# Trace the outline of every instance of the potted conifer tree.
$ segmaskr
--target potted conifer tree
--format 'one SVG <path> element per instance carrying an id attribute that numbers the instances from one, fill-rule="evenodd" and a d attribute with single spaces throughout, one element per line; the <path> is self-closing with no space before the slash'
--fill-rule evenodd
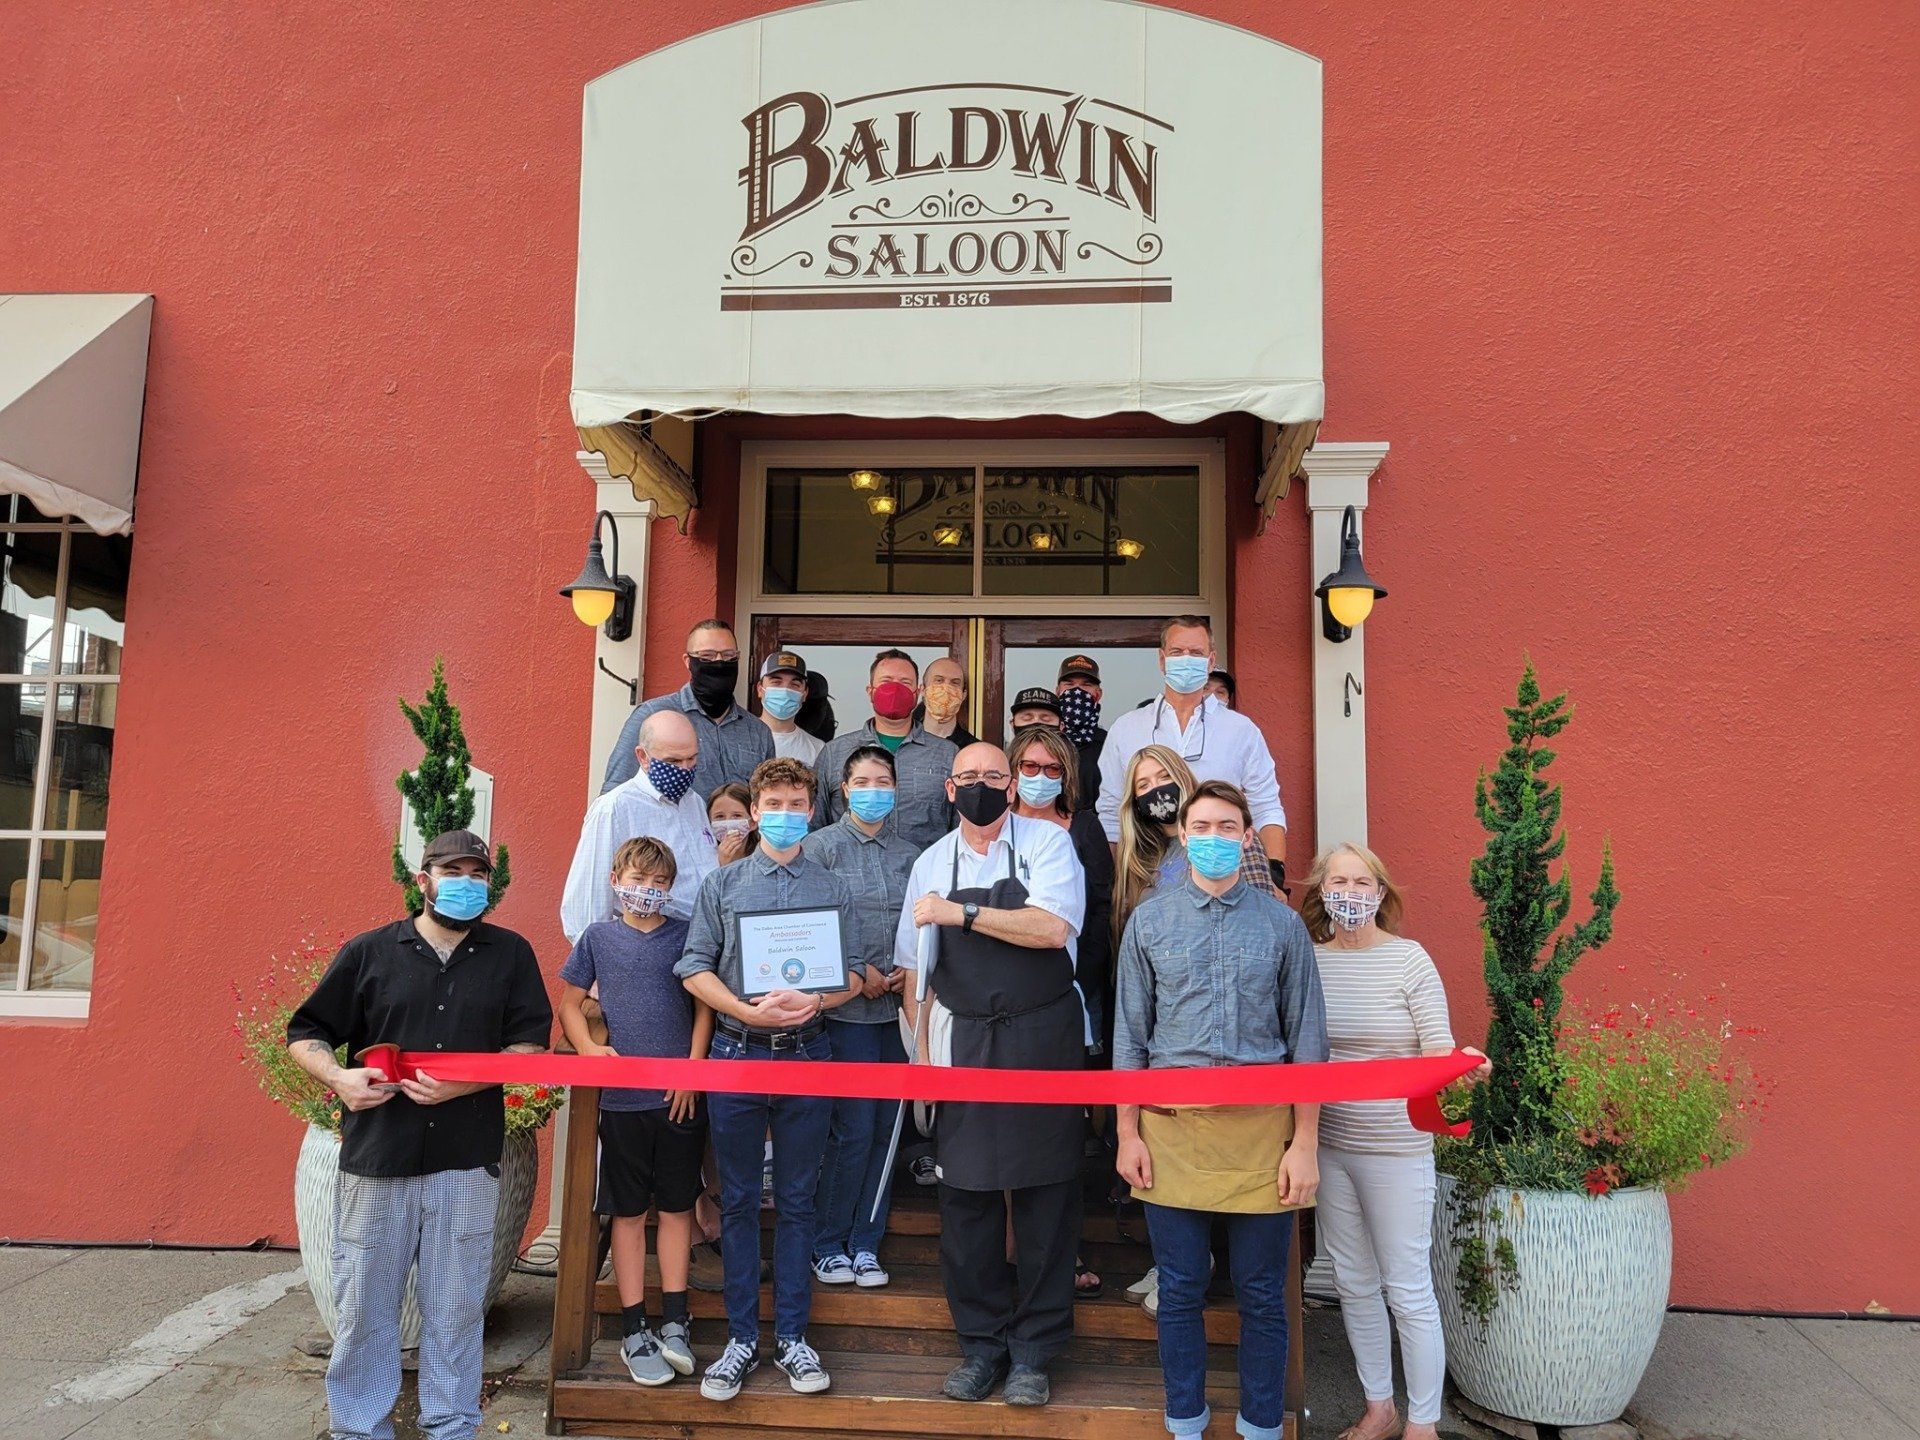
<path id="1" fill-rule="evenodd" d="M 1739 1033 L 1726 1018 L 1674 1003 L 1619 1006 L 1563 1018 L 1562 982 L 1579 958 L 1609 941 L 1618 900 L 1610 847 L 1603 852 L 1587 915 L 1569 926 L 1573 888 L 1565 872 L 1560 787 L 1543 776 L 1556 754 L 1546 746 L 1572 718 L 1565 693 L 1545 700 L 1529 663 L 1507 716 L 1508 745 L 1493 774 L 1479 777 L 1475 808 L 1488 840 L 1469 877 L 1483 909 L 1484 972 L 1491 1015 L 1486 1047 L 1494 1075 L 1471 1093 L 1472 1133 L 1439 1147 L 1432 1261 L 1453 1379 L 1466 1399 L 1496 1414 L 1555 1425 L 1597 1424 L 1619 1417 L 1636 1389 L 1658 1338 L 1668 1298 L 1673 1243 L 1665 1193 L 1694 1171 L 1737 1154 L 1744 1120 L 1760 1104 L 1760 1086 L 1727 1044 Z"/>

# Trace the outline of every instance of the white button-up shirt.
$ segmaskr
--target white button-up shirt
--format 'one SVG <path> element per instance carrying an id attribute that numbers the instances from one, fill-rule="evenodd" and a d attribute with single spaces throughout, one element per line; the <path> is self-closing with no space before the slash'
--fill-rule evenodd
<path id="1" fill-rule="evenodd" d="M 1050 821 L 1027 819 L 1010 814 L 984 855 L 971 848 L 958 828 L 924 850 L 909 875 L 904 904 L 895 936 L 895 965 L 911 969 L 918 968 L 918 930 L 913 921 L 913 904 L 927 892 L 947 896 L 953 888 L 955 860 L 958 855 L 958 888 L 988 888 L 1008 875 L 1008 849 L 1013 848 L 1013 875 L 1028 889 L 1028 904 L 1065 920 L 1071 932 L 1065 946 L 1070 958 L 1076 954 L 1076 938 L 1085 918 L 1085 874 L 1065 828 Z"/>
<path id="2" fill-rule="evenodd" d="M 717 850 L 703 801 L 691 788 L 678 802 L 669 802 L 660 795 L 643 771 L 596 798 L 586 811 L 583 827 L 563 891 L 560 922 L 570 943 L 592 923 L 618 915 L 617 905 L 609 882 L 614 854 L 627 839 L 646 836 L 658 839 L 674 853 L 678 869 L 665 913 L 682 919 L 691 918 L 694 899 L 705 876 L 717 867 Z"/>
<path id="3" fill-rule="evenodd" d="M 1227 708 L 1216 696 L 1208 695 L 1182 730 L 1171 706 L 1162 694 L 1151 703 L 1127 712 L 1113 724 L 1102 750 L 1100 764 L 1101 787 L 1096 810 L 1109 841 L 1119 839 L 1119 806 L 1132 800 L 1125 778 L 1135 754 L 1149 744 L 1163 744 L 1185 759 L 1198 780 L 1222 780 L 1237 786 L 1246 796 L 1256 829 L 1271 825 L 1285 827 L 1286 821 L 1272 755 L 1258 726 L 1245 715 Z"/>

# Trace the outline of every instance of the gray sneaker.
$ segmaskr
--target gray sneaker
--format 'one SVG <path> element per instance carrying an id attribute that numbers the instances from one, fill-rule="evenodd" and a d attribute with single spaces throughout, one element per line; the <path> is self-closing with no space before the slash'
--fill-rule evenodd
<path id="1" fill-rule="evenodd" d="M 674 1369 L 662 1355 L 660 1344 L 649 1328 L 643 1328 L 624 1338 L 622 1346 L 622 1354 L 632 1379 L 638 1384 L 651 1387 L 663 1385 L 674 1379 Z"/>
<path id="2" fill-rule="evenodd" d="M 690 1347 L 688 1323 L 681 1321 L 668 1321 L 661 1326 L 657 1338 L 662 1356 L 673 1369 L 683 1376 L 689 1376 L 693 1373 L 695 1361 Z"/>

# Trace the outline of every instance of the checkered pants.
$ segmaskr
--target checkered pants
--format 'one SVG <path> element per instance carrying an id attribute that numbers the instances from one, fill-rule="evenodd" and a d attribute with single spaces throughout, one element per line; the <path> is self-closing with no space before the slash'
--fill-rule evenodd
<path id="1" fill-rule="evenodd" d="M 332 1257 L 336 1331 L 326 1379 L 331 1429 L 336 1440 L 393 1440 L 392 1413 L 401 1388 L 400 1309 L 408 1273 L 418 1263 L 417 1297 L 423 1320 L 418 1375 L 421 1433 L 426 1440 L 472 1440 L 480 1422 L 484 1296 L 492 1259 L 499 1179 L 484 1168 L 407 1177 L 339 1176 Z"/>

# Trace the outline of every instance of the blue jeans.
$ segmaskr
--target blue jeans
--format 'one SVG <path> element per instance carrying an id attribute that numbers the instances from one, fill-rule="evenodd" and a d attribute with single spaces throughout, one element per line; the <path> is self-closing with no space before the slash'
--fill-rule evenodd
<path id="1" fill-rule="evenodd" d="M 899 1102 L 844 1098 L 833 1100 L 831 1136 L 822 1173 L 819 1200 L 819 1228 L 812 1251 L 816 1258 L 871 1252 L 877 1255 L 890 1204 L 890 1177 L 883 1173 Z M 826 1019 L 835 1060 L 904 1063 L 906 1058 L 897 1023 L 856 1023 Z"/>
<path id="2" fill-rule="evenodd" d="M 773 1271 L 776 1339 L 791 1339 L 803 1335 L 810 1315 L 811 1289 L 810 1251 L 815 1231 L 815 1200 L 832 1114 L 832 1100 L 825 1098 L 712 1093 L 708 1097 L 709 1126 L 721 1190 L 723 1287 L 730 1337 L 757 1346 L 759 1334 L 760 1203 L 765 1138 L 772 1131 L 775 1220 Z M 748 1046 L 725 1034 L 716 1034 L 709 1053 L 713 1059 L 831 1060 L 832 1044 L 824 1034 L 800 1048 L 776 1051 L 759 1044 Z"/>
<path id="3" fill-rule="evenodd" d="M 1145 1207 L 1153 1256 L 1159 1272 L 1158 1336 L 1166 1398 L 1165 1426 L 1175 1436 L 1201 1436 L 1211 1421 L 1205 1397 L 1207 1354 L 1203 1315 L 1210 1274 L 1210 1229 L 1216 1217 L 1224 1221 L 1228 1232 L 1231 1274 L 1240 1316 L 1239 1370 L 1240 1392 L 1239 1434 L 1249 1440 L 1280 1440 L 1283 1414 L 1288 1341 L 1285 1293 L 1287 1258 L 1294 1218 L 1292 1213 L 1216 1215 L 1208 1212 L 1149 1204 Z"/>

